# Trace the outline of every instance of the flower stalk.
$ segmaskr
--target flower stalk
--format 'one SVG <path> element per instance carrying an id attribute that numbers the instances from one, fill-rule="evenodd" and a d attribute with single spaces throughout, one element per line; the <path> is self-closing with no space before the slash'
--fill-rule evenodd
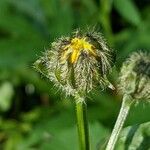
<path id="1" fill-rule="evenodd" d="M 79 140 L 79 144 L 80 150 L 90 150 L 89 134 L 88 124 L 87 115 L 87 108 L 86 103 L 83 102 L 85 101 L 80 101 L 76 100 L 76 110 L 77 124 L 78 132 Z"/>
<path id="2" fill-rule="evenodd" d="M 111 135 L 107 145 L 106 148 L 106 150 L 114 150 L 116 142 L 117 142 L 119 135 L 120 131 L 121 131 L 126 119 L 128 114 L 131 107 L 131 105 L 133 101 L 132 101 L 130 96 L 128 95 L 124 95 L 121 108 L 116 122 Z"/>

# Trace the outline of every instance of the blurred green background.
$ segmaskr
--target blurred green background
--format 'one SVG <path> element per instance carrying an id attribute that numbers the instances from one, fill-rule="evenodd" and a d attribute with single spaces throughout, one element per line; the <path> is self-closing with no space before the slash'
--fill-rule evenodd
<path id="1" fill-rule="evenodd" d="M 72 99 L 64 97 L 53 85 L 39 75 L 33 68 L 33 63 L 45 50 L 49 48 L 51 42 L 61 36 L 68 35 L 77 28 L 85 29 L 89 26 L 96 26 L 99 31 L 103 33 L 109 44 L 117 53 L 117 62 L 109 78 L 116 87 L 117 79 L 121 64 L 132 51 L 141 50 L 150 50 L 150 0 L 0 0 L 0 149 L 5 150 L 78 150 L 78 139 L 76 131 L 75 105 Z M 90 94 L 87 102 L 88 106 L 88 116 L 90 124 L 90 131 L 92 150 L 100 149 L 99 147 L 109 135 L 114 124 L 121 104 L 121 97 L 118 93 L 117 89 L 113 91 L 108 90 L 102 91 L 94 91 Z M 132 108 L 125 126 L 150 121 L 150 106 L 142 103 Z"/>

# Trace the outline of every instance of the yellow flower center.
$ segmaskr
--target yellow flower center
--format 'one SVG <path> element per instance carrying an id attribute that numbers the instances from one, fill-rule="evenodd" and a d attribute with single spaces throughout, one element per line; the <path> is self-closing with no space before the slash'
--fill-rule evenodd
<path id="1" fill-rule="evenodd" d="M 96 56 L 95 49 L 95 47 L 93 45 L 86 41 L 86 38 L 74 38 L 70 41 L 72 42 L 64 48 L 65 52 L 63 54 L 62 59 L 61 57 L 62 61 L 64 61 L 68 58 L 68 54 L 70 57 L 70 61 L 71 63 L 75 63 L 78 59 L 82 51 L 83 52 L 84 52 L 90 55 Z"/>

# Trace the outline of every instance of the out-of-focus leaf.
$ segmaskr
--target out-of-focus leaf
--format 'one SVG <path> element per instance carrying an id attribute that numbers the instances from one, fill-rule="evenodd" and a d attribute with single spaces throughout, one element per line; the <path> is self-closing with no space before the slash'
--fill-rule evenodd
<path id="1" fill-rule="evenodd" d="M 88 28 L 86 27 L 89 26 L 95 26 L 98 21 L 97 22 L 98 18 L 98 15 L 96 15 L 98 12 L 98 6 L 95 5 L 94 1 L 84 0 L 80 1 L 78 0 L 76 3 L 76 5 L 74 5 L 74 9 L 75 17 L 74 15 L 75 19 L 75 22 L 77 26 L 78 27 L 84 29 Z M 73 3 L 75 4 L 75 2 Z M 81 10 L 82 8 L 82 12 Z"/>
<path id="2" fill-rule="evenodd" d="M 25 0 L 27 1 L 21 0 L 7 0 L 9 3 L 13 5 L 13 7 L 17 8 L 16 9 L 24 14 L 25 14 L 30 17 L 39 22 L 43 23 L 47 20 L 46 19 L 40 4 L 40 0 Z"/>
<path id="3" fill-rule="evenodd" d="M 73 19 L 73 10 L 71 8 L 71 1 L 67 0 L 66 1 L 56 0 L 39 0 L 41 1 L 41 5 L 42 7 L 48 22 L 49 27 L 50 37 L 52 39 L 65 35 L 70 34 L 71 30 L 72 31 L 74 17 Z"/>
<path id="4" fill-rule="evenodd" d="M 127 125 L 134 124 L 140 124 L 144 122 L 148 122 L 150 119 L 149 115 L 146 114 L 150 114 L 150 105 L 145 104 L 145 100 L 143 100 L 143 101 L 139 103 L 136 107 L 133 107 L 129 113 L 126 123 Z M 141 110 L 142 112 L 142 117 L 138 117 L 141 115 Z"/>
<path id="5" fill-rule="evenodd" d="M 39 38 L 30 39 L 25 39 L 21 38 L 23 39 L 9 40 L 1 40 L 0 43 L 0 53 L 1 51 L 0 60 L 0 68 L 14 68 L 12 69 L 17 68 L 27 66 L 28 69 L 28 66 L 29 62 L 31 63 L 36 56 L 36 54 L 39 54 L 40 49 L 43 49 L 41 44 L 43 40 Z M 30 68 L 31 66 L 31 65 L 29 66 Z M 37 44 L 38 43 L 40 44 Z"/>
<path id="6" fill-rule="evenodd" d="M 68 112 L 66 112 L 66 111 L 61 114 L 54 116 L 56 117 L 50 118 L 48 114 L 47 116 L 40 119 L 37 125 L 35 125 L 32 131 L 22 142 L 18 143 L 17 147 L 22 149 L 22 150 L 35 148 L 36 149 L 46 149 L 55 150 L 59 149 L 64 150 L 77 150 L 79 146 L 78 144 L 78 140 L 77 129 L 75 122 L 74 117 L 75 114 L 72 114 L 73 111 L 72 110 Z M 108 135 L 108 130 L 101 125 L 97 122 L 90 123 L 90 131 L 91 147 L 92 149 L 96 149 L 100 141 Z"/>
<path id="7" fill-rule="evenodd" d="M 0 89 L 0 110 L 2 111 L 6 111 L 10 108 L 12 100 L 12 98 L 14 94 L 14 90 L 12 84 L 8 82 L 3 82 L 5 83 L 1 84 Z"/>
<path id="8" fill-rule="evenodd" d="M 141 17 L 139 12 L 136 6 L 133 2 L 132 0 L 114 0 L 114 5 L 116 9 L 122 17 L 123 17 L 132 24 L 135 25 L 139 25 L 139 24 L 141 21 Z"/>
<path id="9" fill-rule="evenodd" d="M 145 50 L 149 51 L 150 47 L 150 41 L 149 43 L 150 35 L 150 25 L 149 21 L 145 21 L 139 24 L 141 25 L 136 29 L 130 28 L 123 30 L 114 36 L 114 37 L 117 47 L 118 50 L 117 51 L 118 55 L 117 60 L 117 64 L 119 61 L 119 63 L 123 61 L 127 56 L 128 58 L 129 53 L 140 50 Z"/>
<path id="10" fill-rule="evenodd" d="M 0 144 L 0 149 L 9 150 L 15 150 L 13 149 L 17 150 L 17 146 L 19 142 L 23 140 L 23 137 L 22 130 L 24 130 L 25 129 L 25 127 L 25 123 L 24 125 L 13 120 L 8 120 L 0 119 L 0 142 L 1 142 L 4 144 Z M 27 130 L 27 123 L 26 125 L 26 130 Z M 1 141 L 4 141 L 4 143 L 3 142 Z M 21 127 L 23 126 L 24 126 L 24 127 Z M 24 128 L 24 129 L 23 129 L 22 128 Z"/>
<path id="11" fill-rule="evenodd" d="M 27 11 L 31 15 L 35 12 L 37 7 L 34 8 L 33 4 L 36 5 L 35 2 L 31 5 L 26 2 L 14 0 L 10 2 L 9 0 L 2 0 L 0 3 L 0 34 L 2 34 L 0 41 L 0 51 L 1 55 L 0 56 L 0 68 L 7 68 L 5 67 L 12 68 L 16 68 L 20 67 L 27 66 L 27 64 L 32 62 L 36 55 L 37 54 L 44 49 L 44 46 L 46 46 L 47 40 L 38 28 L 38 24 L 41 24 L 39 20 L 36 25 L 33 23 L 36 19 L 37 18 L 41 20 L 42 23 L 42 18 L 37 15 L 35 18 L 34 16 L 29 19 L 27 15 Z M 28 9 L 32 12 L 30 12 L 25 8 L 28 7 Z M 43 13 L 39 11 L 40 15 L 41 14 Z M 16 1 L 17 5 L 14 4 Z"/>
<path id="12" fill-rule="evenodd" d="M 22 135 L 18 132 L 12 132 L 10 136 L 9 137 L 9 138 L 4 145 L 4 150 L 15 150 L 16 149 L 17 150 L 16 146 L 18 142 L 19 143 L 22 139 Z M 19 149 L 18 148 L 18 150 L 19 150 Z"/>
<path id="13" fill-rule="evenodd" d="M 145 123 L 128 127 L 124 129 L 123 130 L 119 138 L 119 142 L 118 140 L 116 147 L 116 150 L 149 150 L 150 148 L 150 122 L 146 122 L 148 123 Z"/>
<path id="14" fill-rule="evenodd" d="M 59 135 L 57 132 L 57 135 L 53 137 L 52 135 L 51 140 L 50 144 L 48 141 L 43 143 L 40 148 L 41 149 L 48 149 L 55 150 L 60 149 L 55 145 L 57 145 L 57 143 L 61 150 L 75 150 L 79 149 L 79 147 L 77 131 L 76 127 L 71 127 L 73 128 L 68 128 L 63 130 L 59 132 Z M 90 124 L 90 136 L 91 144 L 90 142 L 91 148 L 93 150 L 94 150 L 98 147 L 101 140 L 108 135 L 108 131 L 102 126 L 101 127 L 99 123 L 92 123 L 94 124 Z M 67 140 L 68 139 L 70 140 Z"/>
<path id="15" fill-rule="evenodd" d="M 94 120 L 98 120 L 104 122 L 106 121 L 107 125 L 109 126 L 113 125 L 113 120 L 115 120 L 116 115 L 115 115 L 119 110 L 119 101 L 117 102 L 118 99 L 114 97 L 111 96 L 113 95 L 108 95 L 108 93 L 99 91 L 97 90 L 98 91 L 93 92 L 90 97 L 91 99 L 88 100 L 90 108 L 89 106 L 88 111 L 89 120 L 94 121 Z M 110 121 L 108 124 L 107 120 L 111 120 Z M 113 108 L 115 107 L 115 109 L 111 109 Z M 111 94 L 113 94 L 112 92 Z"/>
<path id="16" fill-rule="evenodd" d="M 101 0 L 100 3 L 101 1 L 100 5 L 99 18 L 99 19 L 103 28 L 107 38 L 109 42 L 113 42 L 112 32 L 110 20 L 111 11 L 112 7 L 112 2 L 114 1 L 110 0 Z"/>

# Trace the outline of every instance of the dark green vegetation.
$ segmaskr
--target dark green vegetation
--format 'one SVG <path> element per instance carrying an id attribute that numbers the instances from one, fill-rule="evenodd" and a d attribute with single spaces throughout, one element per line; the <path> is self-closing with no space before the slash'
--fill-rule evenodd
<path id="1" fill-rule="evenodd" d="M 78 146 L 78 139 L 76 131 L 74 105 L 72 98 L 67 98 L 49 83 L 45 78 L 41 79 L 40 75 L 33 70 L 32 64 L 44 50 L 48 48 L 51 42 L 58 37 L 65 35 L 69 35 L 73 30 L 79 27 L 84 30 L 89 26 L 95 25 L 104 35 L 111 47 L 117 51 L 117 59 L 116 66 L 113 70 L 109 78 L 116 87 L 117 83 L 117 78 L 120 66 L 129 53 L 136 50 L 150 50 L 150 4 L 149 0 L 87 0 L 0 0 L 0 149 L 5 150 L 33 150 L 37 149 L 42 150 L 77 150 Z M 94 94 L 89 94 L 88 105 L 88 114 L 90 125 L 90 133 L 92 150 L 98 149 L 104 145 L 106 139 L 107 139 L 114 124 L 119 110 L 121 98 L 117 90 L 110 92 L 108 88 L 106 91 L 94 91 Z M 124 130 L 122 137 L 127 136 L 128 140 L 121 138 L 117 146 L 119 150 L 123 147 L 127 150 L 136 143 L 136 137 L 144 137 L 137 145 L 137 150 L 148 150 L 150 141 L 148 131 L 149 124 L 147 123 L 142 125 L 138 125 Z M 150 105 L 143 106 L 143 102 L 131 109 L 126 125 L 141 124 L 150 120 Z"/>

